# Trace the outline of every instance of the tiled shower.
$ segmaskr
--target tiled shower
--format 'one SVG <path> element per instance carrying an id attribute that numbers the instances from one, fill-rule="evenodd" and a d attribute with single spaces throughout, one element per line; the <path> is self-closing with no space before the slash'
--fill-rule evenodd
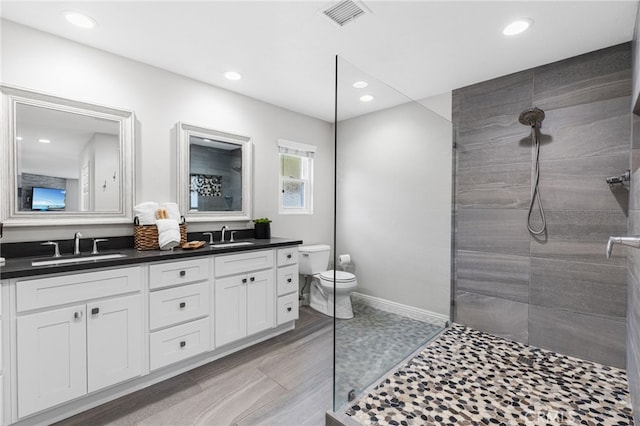
<path id="1" fill-rule="evenodd" d="M 631 42 L 608 48 L 455 90 L 453 94 L 454 149 L 456 161 L 455 179 L 454 320 L 459 323 L 532 345 L 618 367 L 625 367 L 627 296 L 627 249 L 617 246 L 611 259 L 605 258 L 605 246 L 609 235 L 627 235 L 627 216 L 629 209 L 629 185 L 608 185 L 605 179 L 609 176 L 619 176 L 629 168 L 631 129 Z M 533 106 L 543 109 L 547 115 L 541 128 L 540 169 L 540 193 L 547 222 L 547 233 L 541 237 L 530 236 L 526 226 L 530 196 L 531 154 L 530 128 L 518 122 L 518 113 Z M 631 215 L 638 215 L 632 204 Z M 539 219 L 534 210 L 534 224 Z"/>

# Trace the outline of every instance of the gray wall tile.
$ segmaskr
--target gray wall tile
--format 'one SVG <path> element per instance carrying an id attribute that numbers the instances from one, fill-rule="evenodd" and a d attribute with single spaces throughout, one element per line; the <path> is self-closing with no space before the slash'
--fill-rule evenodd
<path id="1" fill-rule="evenodd" d="M 623 322 L 626 315 L 626 304 L 627 292 L 626 288 L 627 270 L 626 266 L 611 266 L 532 257 L 531 265 L 530 304 L 551 308 L 560 309 L 594 315 L 606 316 Z"/>
<path id="2" fill-rule="evenodd" d="M 483 251 L 488 252 L 521 255 L 529 255 L 529 236 L 526 227 L 527 210 L 503 209 L 477 209 L 459 208 L 457 214 L 457 248 L 461 250 Z"/>
<path id="3" fill-rule="evenodd" d="M 464 127 L 491 118 L 496 120 L 496 117 L 505 116 L 510 120 L 514 111 L 521 111 L 531 106 L 533 90 L 533 71 L 528 70 L 463 88 L 458 90 L 461 96 L 460 107 L 459 126 Z"/>
<path id="4" fill-rule="evenodd" d="M 629 287 L 628 294 L 629 308 L 627 314 L 627 321 L 630 331 L 636 331 L 640 330 L 640 289 L 634 285 Z M 629 343 L 632 350 L 636 355 L 636 357 L 640 358 L 640 333 L 629 333 L 630 342 Z M 634 282 L 638 282 L 638 277 L 633 277 Z"/>
<path id="5" fill-rule="evenodd" d="M 589 315 L 568 311 L 554 309 L 533 305 L 529 305 L 529 344 L 561 353 L 621 368 L 625 367 L 626 348 L 625 343 L 625 322 L 613 320 L 609 318 Z"/>
<path id="6" fill-rule="evenodd" d="M 528 256 L 519 256 L 491 253 L 467 251 L 462 250 L 457 252 L 456 276 L 457 280 L 456 290 L 521 302 L 528 303 L 529 299 L 529 285 L 530 277 L 529 266 L 530 260 Z"/>
<path id="7" fill-rule="evenodd" d="M 470 127 L 460 128 L 458 135 L 458 161 L 461 168 L 484 166 L 501 165 L 513 162 L 531 162 L 530 129 L 517 122 L 517 116 L 512 115 L 507 123 L 499 122 L 495 123 L 489 120 Z"/>
<path id="8" fill-rule="evenodd" d="M 615 247 L 611 259 L 607 259 L 605 255 L 606 244 L 610 235 L 623 235 L 627 234 L 626 215 L 620 211 L 583 210 L 546 210 L 547 234 L 545 240 L 531 239 L 531 256 L 562 260 L 584 262 L 595 264 L 625 266 L 627 251 L 619 246 Z"/>
<path id="9" fill-rule="evenodd" d="M 530 163 L 515 163 L 495 166 L 460 168 L 456 176 L 456 202 L 459 207 L 486 208 L 492 208 L 496 207 L 522 209 L 528 208 L 530 188 Z"/>
<path id="10" fill-rule="evenodd" d="M 534 98 L 536 105 L 544 109 L 551 109 L 625 96 L 629 96 L 631 92 L 631 55 L 630 42 L 560 61 L 535 69 L 535 81 Z"/>
<path id="11" fill-rule="evenodd" d="M 597 210 L 609 210 L 627 212 L 629 200 L 629 192 L 621 186 L 611 186 L 606 183 L 607 176 L 620 176 L 627 167 L 629 153 L 614 155 L 605 155 L 597 157 L 584 157 L 577 159 L 556 160 L 541 162 L 539 184 L 543 205 L 550 210 L 576 210 L 580 209 Z"/>
<path id="12" fill-rule="evenodd" d="M 528 343 L 528 329 L 527 325 L 529 304 L 498 298 L 459 291 L 456 294 L 456 313 L 454 317 L 455 322 L 466 325 L 472 324 L 473 328 L 506 338 L 524 343 Z"/>
<path id="13" fill-rule="evenodd" d="M 559 109 L 547 111 L 541 128 L 542 144 L 540 151 L 540 161 L 581 158 L 588 156 L 598 157 L 603 155 L 624 154 L 628 156 L 630 139 L 630 114 L 629 110 L 630 96 L 625 96 L 617 98 Z"/>
<path id="14" fill-rule="evenodd" d="M 630 166 L 630 47 L 629 43 L 481 83 L 454 91 L 454 122 L 456 145 L 455 196 L 455 313 L 458 322 L 526 342 L 531 333 L 531 343 L 561 352 L 616 365 L 624 365 L 625 348 L 626 248 L 615 246 L 613 259 L 605 259 L 604 250 L 609 235 L 625 235 L 629 202 L 629 191 L 621 186 L 609 187 L 604 178 L 621 174 Z M 546 236 L 534 237 L 526 230 L 532 145 L 529 128 L 518 123 L 519 112 L 534 105 L 545 109 L 546 116 L 541 129 L 540 190 L 548 224 Z M 640 197 L 632 197 L 633 207 L 640 204 Z M 521 324 L 526 312 L 528 325 Z M 640 270 L 639 262 L 629 266 Z M 527 315 L 535 307 L 535 315 Z"/>

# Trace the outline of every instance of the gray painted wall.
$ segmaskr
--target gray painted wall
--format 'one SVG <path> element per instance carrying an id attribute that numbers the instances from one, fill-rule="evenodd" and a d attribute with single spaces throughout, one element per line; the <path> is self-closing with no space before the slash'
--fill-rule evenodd
<path id="1" fill-rule="evenodd" d="M 627 290 L 626 250 L 616 247 L 612 259 L 606 260 L 604 249 L 608 236 L 627 234 L 628 189 L 610 188 L 604 178 L 620 174 L 629 167 L 631 80 L 631 46 L 627 43 L 456 90 L 453 94 L 453 122 L 456 147 L 455 200 L 455 321 L 521 342 L 620 367 L 625 365 L 625 325 Z M 547 232 L 545 238 L 533 238 L 526 228 L 529 200 L 532 154 L 529 128 L 517 122 L 520 111 L 537 105 L 547 113 L 543 123 L 540 162 L 540 190 L 547 221 Z"/>
<path id="2" fill-rule="evenodd" d="M 406 104 L 339 122 L 337 130 L 337 211 L 336 224 L 337 234 L 336 249 L 338 254 L 350 253 L 358 282 L 356 291 L 371 296 L 418 308 L 449 317 L 450 302 L 451 220 L 451 123 L 415 101 Z"/>

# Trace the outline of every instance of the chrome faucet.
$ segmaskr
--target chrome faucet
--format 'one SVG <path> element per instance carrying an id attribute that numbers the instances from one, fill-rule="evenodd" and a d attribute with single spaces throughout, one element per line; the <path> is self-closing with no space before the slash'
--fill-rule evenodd
<path id="1" fill-rule="evenodd" d="M 108 239 L 104 238 L 100 238 L 98 239 L 94 239 L 93 242 L 93 248 L 91 254 L 99 254 L 98 247 L 98 243 L 108 241 Z"/>
<path id="2" fill-rule="evenodd" d="M 226 225 L 222 227 L 221 232 L 221 242 L 224 242 L 225 240 L 225 232 L 227 229 Z"/>
<path id="3" fill-rule="evenodd" d="M 203 236 L 207 236 L 209 237 L 209 241 L 208 244 L 210 245 L 214 244 L 213 233 L 211 232 L 205 232 L 204 231 Z"/>
<path id="4" fill-rule="evenodd" d="M 59 246 L 58 242 L 48 241 L 40 244 L 43 246 L 47 246 L 50 245 L 54 246 L 54 253 L 53 257 L 57 257 L 55 258 L 61 257 L 60 251 L 59 250 Z"/>
<path id="5" fill-rule="evenodd" d="M 82 234 L 80 232 L 76 232 L 74 235 L 74 255 L 76 255 L 80 254 L 80 239 L 82 238 Z"/>
<path id="6" fill-rule="evenodd" d="M 609 258 L 611 257 L 613 246 L 616 243 L 635 248 L 640 248 L 640 236 L 622 237 L 617 237 L 611 236 L 608 241 L 606 248 L 606 257 Z"/>

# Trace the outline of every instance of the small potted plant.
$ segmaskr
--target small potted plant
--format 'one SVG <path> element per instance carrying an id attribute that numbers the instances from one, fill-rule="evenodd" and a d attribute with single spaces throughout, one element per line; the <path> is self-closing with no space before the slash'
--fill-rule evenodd
<path id="1" fill-rule="evenodd" d="M 270 224 L 272 221 L 268 218 L 264 217 L 264 218 L 253 219 L 254 225 L 255 239 L 271 239 L 271 233 Z"/>

